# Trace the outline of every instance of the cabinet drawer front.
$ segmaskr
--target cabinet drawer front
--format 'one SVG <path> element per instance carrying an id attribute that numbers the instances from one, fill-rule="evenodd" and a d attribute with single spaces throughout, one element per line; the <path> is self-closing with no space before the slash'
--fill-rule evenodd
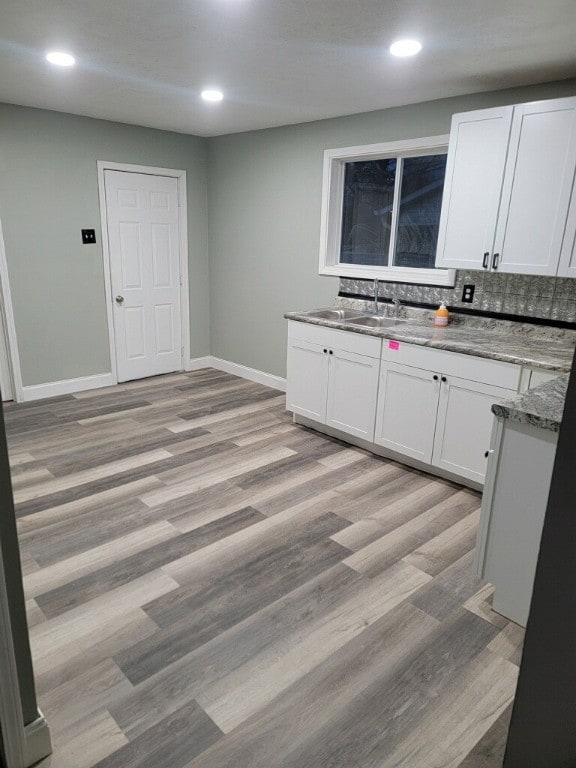
<path id="1" fill-rule="evenodd" d="M 482 358 L 399 342 L 394 342 L 390 344 L 384 339 L 382 356 L 383 360 L 433 371 L 449 376 L 454 376 L 517 391 L 519 384 L 522 367 L 515 364 Z"/>
<path id="2" fill-rule="evenodd" d="M 289 321 L 288 328 L 289 342 L 294 339 L 304 340 L 332 348 L 376 358 L 380 358 L 381 346 L 382 342 L 380 338 L 349 331 L 344 331 L 297 321 Z"/>

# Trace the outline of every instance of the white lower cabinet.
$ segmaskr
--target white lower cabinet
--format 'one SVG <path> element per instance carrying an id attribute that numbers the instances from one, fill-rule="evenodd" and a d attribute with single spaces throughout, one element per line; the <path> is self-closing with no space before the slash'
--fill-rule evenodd
<path id="1" fill-rule="evenodd" d="M 414 345 L 385 342 L 383 347 L 376 420 L 375 443 L 383 447 L 476 483 L 483 484 L 486 468 L 486 453 L 489 448 L 493 417 L 490 406 L 516 395 L 520 381 L 521 366 Z"/>
<path id="2" fill-rule="evenodd" d="M 370 337 L 292 321 L 289 326 L 287 393 L 287 408 L 294 413 L 367 441 L 373 442 L 376 407 L 381 343 L 380 338 Z"/>
<path id="3" fill-rule="evenodd" d="M 464 478 L 483 483 L 486 469 L 486 452 L 489 448 L 493 417 L 491 410 L 492 404 L 511 398 L 517 391 L 441 374 L 437 372 L 382 361 L 375 437 L 375 443 L 394 451 L 432 465 Z"/>
<path id="4" fill-rule="evenodd" d="M 287 394 L 287 408 L 297 415 L 347 434 L 458 478 L 480 484 L 484 482 L 493 418 L 491 406 L 516 395 L 521 381 L 521 366 L 509 363 L 384 339 L 384 345 L 380 338 L 292 321 L 289 325 Z"/>

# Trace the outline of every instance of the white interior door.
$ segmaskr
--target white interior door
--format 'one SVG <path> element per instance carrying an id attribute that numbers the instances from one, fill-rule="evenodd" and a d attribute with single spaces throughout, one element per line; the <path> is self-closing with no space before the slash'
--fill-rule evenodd
<path id="1" fill-rule="evenodd" d="M 180 370 L 183 366 L 180 297 L 179 215 L 177 178 L 111 170 L 104 170 L 106 206 L 117 369 L 119 382 Z"/>

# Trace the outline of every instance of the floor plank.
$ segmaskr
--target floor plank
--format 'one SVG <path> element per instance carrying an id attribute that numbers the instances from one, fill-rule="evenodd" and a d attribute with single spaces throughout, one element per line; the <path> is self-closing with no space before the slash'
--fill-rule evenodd
<path id="1" fill-rule="evenodd" d="M 492 768 L 500 767 L 524 632 L 491 609 L 492 587 L 478 583 L 471 568 L 479 505 L 477 493 L 293 424 L 280 392 L 208 368 L 5 408 L 33 654 L 40 704 L 51 726 L 55 752 L 41 768 Z"/>

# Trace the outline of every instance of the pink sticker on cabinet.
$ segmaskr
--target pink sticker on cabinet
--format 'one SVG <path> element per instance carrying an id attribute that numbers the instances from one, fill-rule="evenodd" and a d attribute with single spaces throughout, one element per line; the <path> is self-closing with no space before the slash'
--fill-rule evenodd
<path id="1" fill-rule="evenodd" d="M 392 350 L 398 350 L 400 347 L 400 343 L 396 341 L 390 340 L 389 340 L 388 344 L 388 348 Z"/>

